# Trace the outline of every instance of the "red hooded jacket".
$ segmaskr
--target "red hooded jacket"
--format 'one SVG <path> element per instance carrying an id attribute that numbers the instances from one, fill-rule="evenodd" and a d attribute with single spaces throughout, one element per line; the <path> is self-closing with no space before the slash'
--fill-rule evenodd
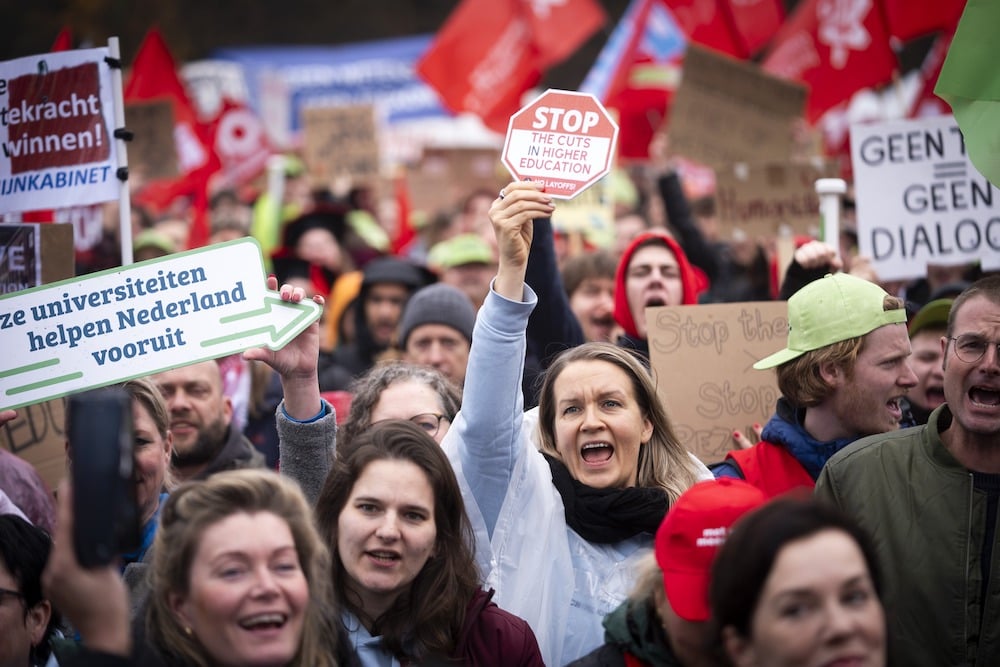
<path id="1" fill-rule="evenodd" d="M 678 262 L 682 286 L 682 303 L 669 305 L 684 305 L 697 304 L 698 295 L 708 287 L 708 280 L 703 272 L 691 264 L 677 241 L 667 233 L 660 231 L 649 231 L 638 235 L 625 250 L 618 264 L 615 280 L 614 311 L 614 319 L 624 330 L 626 334 L 634 338 L 640 338 L 628 302 L 626 288 L 626 279 L 629 265 L 634 254 L 641 247 L 658 244 L 665 246 L 672 252 Z"/>

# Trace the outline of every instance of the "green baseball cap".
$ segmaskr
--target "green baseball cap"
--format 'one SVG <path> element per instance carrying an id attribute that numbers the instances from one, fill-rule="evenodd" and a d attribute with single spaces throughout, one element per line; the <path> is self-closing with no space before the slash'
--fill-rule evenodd
<path id="1" fill-rule="evenodd" d="M 439 270 L 469 264 L 491 264 L 495 262 L 493 250 L 483 238 L 476 234 L 466 233 L 451 238 L 436 244 L 429 250 L 427 263 L 431 268 Z"/>
<path id="2" fill-rule="evenodd" d="M 930 328 L 942 329 L 946 328 L 953 300 L 950 298 L 944 298 L 931 301 L 925 304 L 915 315 L 909 324 L 908 333 L 911 338 L 923 329 Z"/>
<path id="3" fill-rule="evenodd" d="M 865 335 L 882 326 L 906 322 L 906 309 L 884 310 L 883 303 L 888 293 L 875 283 L 843 273 L 827 275 L 804 286 L 788 299 L 789 332 L 786 348 L 764 358 L 753 365 L 757 370 L 769 369 L 793 360 L 807 352 L 825 347 L 834 343 Z"/>

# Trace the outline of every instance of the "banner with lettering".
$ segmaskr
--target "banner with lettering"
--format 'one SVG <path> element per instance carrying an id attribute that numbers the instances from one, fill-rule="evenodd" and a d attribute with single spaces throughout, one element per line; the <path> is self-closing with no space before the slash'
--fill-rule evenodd
<path id="1" fill-rule="evenodd" d="M 36 55 L 0 63 L 0 213 L 66 207 L 115 200 L 121 194 L 116 176 L 117 160 L 113 130 L 114 107 L 110 68 L 106 61 L 107 47 Z"/>
<path id="2" fill-rule="evenodd" d="M 956 265 L 980 261 L 984 270 L 1000 270 L 1000 192 L 973 165 L 968 156 L 961 131 L 952 115 L 857 125 L 851 127 L 851 152 L 855 186 L 859 245 L 861 253 L 870 257 L 881 281 L 907 280 L 924 277 L 927 265 Z"/>

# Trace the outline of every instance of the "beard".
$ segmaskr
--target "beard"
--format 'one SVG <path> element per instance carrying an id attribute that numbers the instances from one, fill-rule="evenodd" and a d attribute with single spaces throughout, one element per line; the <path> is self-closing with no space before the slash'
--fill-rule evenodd
<path id="1" fill-rule="evenodd" d="M 175 445 L 172 455 L 172 464 L 180 468 L 205 464 L 214 459 L 222 449 L 227 441 L 228 426 L 221 417 L 208 424 L 200 430 L 197 438 L 190 448 L 183 452 Z"/>

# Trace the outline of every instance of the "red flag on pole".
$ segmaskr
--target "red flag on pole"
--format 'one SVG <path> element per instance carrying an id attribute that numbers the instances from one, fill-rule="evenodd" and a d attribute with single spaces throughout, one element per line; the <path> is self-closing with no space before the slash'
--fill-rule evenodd
<path id="1" fill-rule="evenodd" d="M 209 145 L 204 136 L 204 129 L 198 121 L 194 107 L 178 74 L 174 60 L 159 30 L 154 27 L 146 35 L 137 53 L 124 88 L 124 98 L 126 102 L 160 99 L 169 99 L 172 104 L 175 122 L 175 141 L 178 152 L 179 167 L 184 172 L 190 172 L 207 164 L 210 158 Z"/>
<path id="2" fill-rule="evenodd" d="M 432 45 L 417 64 L 417 72 L 440 96 L 447 107 L 454 112 L 470 112 L 479 116 L 489 128 L 505 133 L 509 118 L 521 107 L 521 96 L 541 79 L 542 71 L 572 51 L 603 23 L 603 12 L 594 0 L 567 0 L 556 8 L 550 3 L 528 3 L 521 0 L 463 0 L 438 33 Z"/>
<path id="3" fill-rule="evenodd" d="M 608 107 L 618 111 L 619 135 L 618 156 L 625 159 L 643 159 L 648 157 L 648 147 L 654 133 L 664 122 L 673 93 L 680 81 L 681 63 L 686 46 L 686 38 L 666 4 L 665 0 L 632 0 L 580 87 L 580 91 L 593 94 Z"/>
<path id="4" fill-rule="evenodd" d="M 177 72 L 175 62 L 159 30 L 154 27 L 146 35 L 138 51 L 124 89 L 125 102 L 164 99 L 171 101 L 174 114 L 174 139 L 181 175 L 173 180 L 147 183 L 137 195 L 139 199 L 155 207 L 164 208 L 178 196 L 191 197 L 193 219 L 189 234 L 188 245 L 192 248 L 203 246 L 209 237 L 207 214 L 208 197 L 207 190 L 209 178 L 220 169 L 220 162 L 212 147 L 208 127 L 197 119 L 195 109 Z"/>
<path id="5" fill-rule="evenodd" d="M 807 120 L 812 124 L 824 112 L 862 88 L 880 85 L 890 80 L 897 66 L 897 59 L 889 44 L 889 36 L 881 9 L 875 0 L 803 0 L 775 38 L 762 66 L 764 70 L 777 76 L 806 83 L 811 87 L 806 110 Z"/>

